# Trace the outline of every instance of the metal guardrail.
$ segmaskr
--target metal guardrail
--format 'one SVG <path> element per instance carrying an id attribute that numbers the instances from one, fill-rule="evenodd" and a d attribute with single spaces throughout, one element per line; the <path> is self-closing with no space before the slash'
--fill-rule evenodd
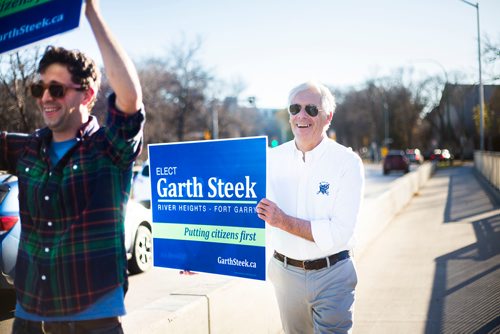
<path id="1" fill-rule="evenodd" d="M 480 151 L 474 151 L 474 163 L 475 167 L 496 189 L 500 191 L 500 152 Z"/>

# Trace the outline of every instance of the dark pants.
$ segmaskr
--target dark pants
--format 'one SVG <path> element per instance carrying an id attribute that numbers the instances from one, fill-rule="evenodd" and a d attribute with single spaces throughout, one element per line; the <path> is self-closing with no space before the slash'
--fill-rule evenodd
<path id="1" fill-rule="evenodd" d="M 122 334 L 124 333 L 118 317 L 108 318 L 91 320 L 79 321 L 46 322 L 29 321 L 19 318 L 15 318 L 12 330 L 12 334 Z"/>

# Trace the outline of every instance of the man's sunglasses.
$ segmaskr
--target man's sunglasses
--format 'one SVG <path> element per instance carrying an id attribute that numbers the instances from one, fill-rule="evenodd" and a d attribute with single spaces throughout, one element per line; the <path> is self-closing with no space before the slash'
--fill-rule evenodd
<path id="1" fill-rule="evenodd" d="M 320 109 L 315 105 L 313 104 L 309 104 L 304 107 L 304 108 L 308 115 L 314 117 L 318 115 Z M 298 104 L 291 104 L 288 109 L 291 115 L 296 115 L 301 111 L 302 107 L 302 105 Z"/>
<path id="2" fill-rule="evenodd" d="M 85 89 L 81 87 L 68 86 L 58 83 L 50 83 L 47 85 L 41 82 L 37 83 L 33 83 L 30 87 L 31 93 L 34 98 L 41 98 L 47 88 L 51 97 L 56 98 L 60 98 L 64 97 L 68 89 L 73 89 L 77 91 L 84 91 Z"/>

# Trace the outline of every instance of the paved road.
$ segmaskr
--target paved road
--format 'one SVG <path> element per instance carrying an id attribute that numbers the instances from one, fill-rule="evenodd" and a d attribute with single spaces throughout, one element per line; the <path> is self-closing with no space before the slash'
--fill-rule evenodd
<path id="1" fill-rule="evenodd" d="M 354 334 L 417 333 L 500 333 L 500 204 L 490 196 L 474 173 L 471 164 L 467 166 L 441 169 L 433 176 L 404 210 L 393 220 L 379 237 L 368 248 L 357 261 L 359 279 Z"/>

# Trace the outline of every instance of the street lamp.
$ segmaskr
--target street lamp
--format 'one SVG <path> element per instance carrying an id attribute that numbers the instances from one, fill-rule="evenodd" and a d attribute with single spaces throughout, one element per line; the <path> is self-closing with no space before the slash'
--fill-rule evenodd
<path id="1" fill-rule="evenodd" d="M 460 0 L 463 2 L 471 6 L 476 8 L 477 18 L 477 23 L 478 45 L 478 51 L 479 73 L 479 96 L 480 102 L 479 100 L 480 106 L 480 150 L 483 151 L 484 149 L 484 89 L 482 81 L 481 49 L 480 42 L 480 31 L 479 8 L 479 3 L 474 4 L 466 0 Z"/>

